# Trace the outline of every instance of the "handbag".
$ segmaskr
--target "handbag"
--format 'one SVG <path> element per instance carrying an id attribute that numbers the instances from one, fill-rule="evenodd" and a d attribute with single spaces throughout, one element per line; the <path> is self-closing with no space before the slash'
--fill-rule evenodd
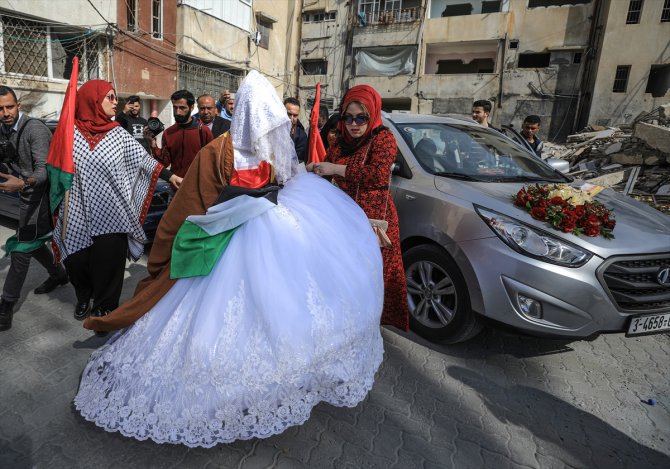
<path id="1" fill-rule="evenodd" d="M 387 190 L 387 195 L 385 201 L 384 215 L 382 219 L 376 219 L 368 218 L 371 227 L 377 238 L 380 248 L 388 248 L 392 246 L 392 243 L 387 234 L 388 225 L 388 221 L 386 221 L 386 216 L 388 205 L 388 200 L 390 192 L 391 175 L 389 178 L 389 184 Z M 373 142 L 371 141 L 367 149 L 362 164 L 363 166 L 366 162 Z M 360 186 L 360 182 L 358 183 L 356 194 L 355 201 L 358 205 L 358 195 Z"/>

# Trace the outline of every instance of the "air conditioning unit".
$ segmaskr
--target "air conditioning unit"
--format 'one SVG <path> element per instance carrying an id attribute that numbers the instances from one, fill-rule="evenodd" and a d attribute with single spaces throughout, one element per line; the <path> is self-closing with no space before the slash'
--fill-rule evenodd
<path id="1" fill-rule="evenodd" d="M 254 43 L 255 45 L 259 45 L 261 41 L 262 37 L 262 33 L 259 31 L 255 31 L 257 32 L 251 33 L 251 39 Z"/>

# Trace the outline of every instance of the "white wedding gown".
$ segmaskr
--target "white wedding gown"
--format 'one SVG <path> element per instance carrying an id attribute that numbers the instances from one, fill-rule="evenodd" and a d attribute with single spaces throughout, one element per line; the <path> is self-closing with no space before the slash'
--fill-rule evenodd
<path id="1" fill-rule="evenodd" d="M 178 280 L 156 306 L 131 327 L 114 335 L 103 347 L 93 353 L 86 368 L 74 403 L 83 416 L 104 429 L 143 440 L 209 447 L 218 443 L 273 435 L 307 420 L 313 407 L 322 401 L 338 406 L 355 407 L 369 392 L 384 352 L 379 323 L 383 304 L 382 260 L 377 241 L 362 210 L 343 192 L 313 174 L 301 174 L 291 179 L 279 193 L 278 205 L 238 228 L 224 254 L 208 276 Z"/>

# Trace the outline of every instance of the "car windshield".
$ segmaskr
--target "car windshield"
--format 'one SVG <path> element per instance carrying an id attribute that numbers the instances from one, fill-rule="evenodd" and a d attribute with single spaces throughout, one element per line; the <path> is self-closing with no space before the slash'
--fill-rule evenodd
<path id="1" fill-rule="evenodd" d="M 467 125 L 434 123 L 404 123 L 396 125 L 402 136 L 413 152 L 417 160 L 424 169 L 432 174 L 463 179 L 492 182 L 539 181 L 565 182 L 565 178 L 558 172 L 542 161 L 530 154 L 513 142 L 494 131 Z"/>

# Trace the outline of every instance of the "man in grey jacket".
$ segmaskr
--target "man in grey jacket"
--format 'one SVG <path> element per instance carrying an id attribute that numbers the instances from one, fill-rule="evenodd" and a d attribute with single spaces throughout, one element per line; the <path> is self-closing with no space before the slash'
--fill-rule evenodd
<path id="1" fill-rule="evenodd" d="M 19 224 L 17 233 L 6 241 L 5 250 L 11 257 L 9 272 L 6 277 L 0 302 L 0 331 L 11 328 L 14 307 L 19 298 L 28 270 L 31 257 L 35 258 L 49 272 L 49 278 L 34 290 L 36 294 L 48 293 L 58 286 L 66 284 L 68 279 L 65 271 L 61 264 L 55 264 L 53 254 L 49 247 L 45 244 L 51 237 L 51 220 L 46 162 L 52 132 L 38 119 L 31 119 L 20 111 L 20 105 L 14 91 L 10 87 L 0 86 L 0 118 L 2 122 L 0 130 L 0 192 L 17 192 L 19 199 Z"/>

